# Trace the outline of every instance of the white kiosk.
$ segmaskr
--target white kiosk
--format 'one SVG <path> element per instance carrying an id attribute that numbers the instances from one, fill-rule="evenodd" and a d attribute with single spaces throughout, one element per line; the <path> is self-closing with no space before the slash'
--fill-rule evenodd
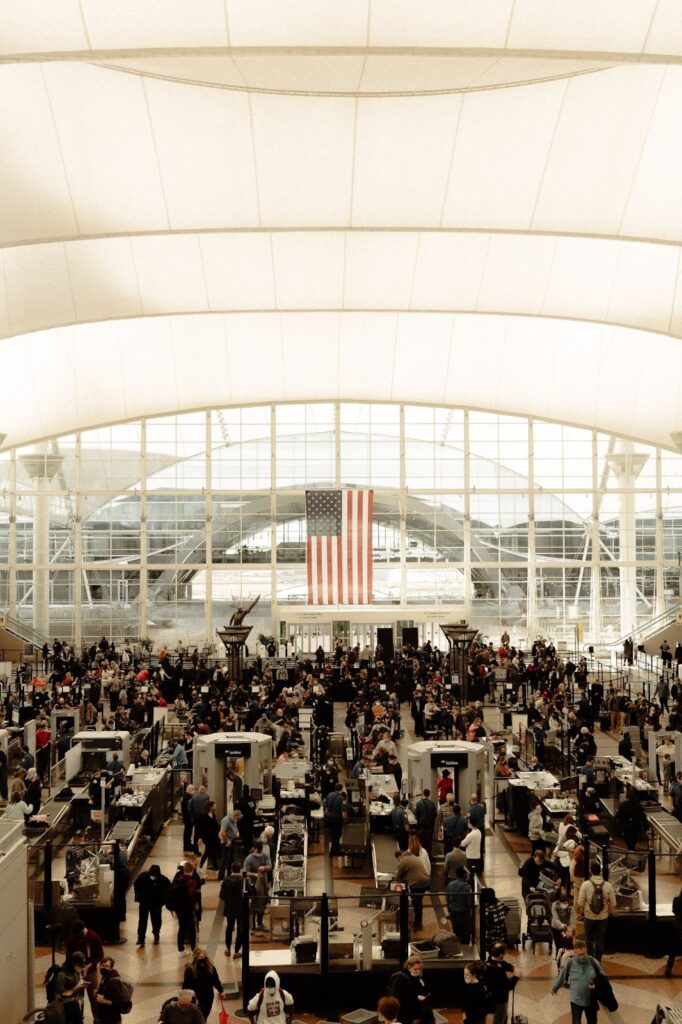
<path id="1" fill-rule="evenodd" d="M 220 819 L 232 805 L 233 796 L 238 797 L 236 789 L 246 784 L 259 795 L 271 791 L 272 771 L 272 738 L 268 735 L 250 732 L 232 733 L 221 732 L 207 735 L 195 735 L 193 751 L 193 782 L 195 786 L 205 785 L 211 798 L 216 804 L 216 816 Z"/>
<path id="2" fill-rule="evenodd" d="M 484 803 L 492 793 L 489 782 L 494 763 L 494 752 L 491 744 L 453 740 L 449 741 L 420 741 L 408 746 L 408 793 L 410 798 L 418 800 L 423 790 L 428 787 L 435 800 L 438 784 L 444 769 L 448 769 L 454 783 L 455 802 L 460 804 L 464 809 L 468 808 L 470 795 L 476 792 Z"/>

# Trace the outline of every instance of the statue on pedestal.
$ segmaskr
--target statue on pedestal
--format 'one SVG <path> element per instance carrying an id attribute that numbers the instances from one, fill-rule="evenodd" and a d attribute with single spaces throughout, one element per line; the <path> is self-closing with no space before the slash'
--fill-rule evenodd
<path id="1" fill-rule="evenodd" d="M 232 615 L 229 624 L 231 626 L 241 626 L 245 617 L 251 612 L 258 602 L 261 595 L 259 594 L 253 602 L 245 609 L 239 606 Z"/>

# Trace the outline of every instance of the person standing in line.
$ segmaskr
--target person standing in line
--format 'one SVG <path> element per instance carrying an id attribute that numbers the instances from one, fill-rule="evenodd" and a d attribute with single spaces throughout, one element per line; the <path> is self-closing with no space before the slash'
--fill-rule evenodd
<path id="1" fill-rule="evenodd" d="M 480 831 L 481 841 L 479 858 L 480 862 L 480 873 L 484 872 L 485 850 L 486 807 L 484 803 L 479 799 L 478 794 L 474 793 L 470 796 L 469 816 L 469 821 Z"/>
<path id="2" fill-rule="evenodd" d="M 197 838 L 203 842 L 204 850 L 200 862 L 201 869 L 208 860 L 210 869 L 219 872 L 221 858 L 220 841 L 220 825 L 215 816 L 215 803 L 210 800 L 204 804 L 202 809 L 195 819 L 195 833 Z"/>
<path id="3" fill-rule="evenodd" d="M 480 876 L 482 872 L 482 837 L 480 829 L 470 821 L 468 833 L 461 842 L 461 848 L 466 852 L 468 868 L 471 872 Z"/>
<path id="4" fill-rule="evenodd" d="M 208 1020 L 214 1001 L 214 991 L 218 992 L 222 1002 L 223 996 L 223 987 L 213 962 L 204 949 L 197 947 L 194 951 L 191 960 L 185 968 L 183 982 L 183 990 L 192 990 L 196 995 L 199 1007 L 205 1019 Z"/>
<path id="5" fill-rule="evenodd" d="M 329 856 L 337 856 L 341 854 L 340 844 L 344 822 L 347 816 L 347 805 L 344 798 L 342 784 L 337 782 L 333 792 L 328 794 L 325 801 L 326 815 L 330 830 L 331 842 Z"/>
<path id="6" fill-rule="evenodd" d="M 469 945 L 472 932 L 473 910 L 473 891 L 464 868 L 458 867 L 455 878 L 447 883 L 446 890 L 448 909 L 453 930 L 463 945 Z"/>
<path id="7" fill-rule="evenodd" d="M 99 1024 L 122 1024 L 122 1009 L 130 1006 L 131 987 L 122 980 L 119 973 L 116 969 L 114 959 L 110 957 L 104 957 L 100 964 L 101 979 L 96 996 Z"/>
<path id="8" fill-rule="evenodd" d="M 431 798 L 430 791 L 428 788 L 423 790 L 422 798 L 417 802 L 415 809 L 415 814 L 417 825 L 417 835 L 422 845 L 430 858 L 432 851 L 432 845 L 434 830 L 437 814 L 437 806 Z"/>
<path id="9" fill-rule="evenodd" d="M 599 963 L 588 954 L 585 942 L 577 938 L 574 943 L 574 953 L 566 962 L 552 987 L 551 994 L 555 996 L 559 989 L 568 984 L 570 992 L 570 1000 L 572 1020 L 570 1024 L 580 1024 L 584 1012 L 587 1024 L 597 1024 L 598 1004 L 594 995 L 594 985 L 598 974 L 603 972 Z"/>
<path id="10" fill-rule="evenodd" d="M 86 926 L 82 920 L 78 919 L 73 923 L 72 932 L 65 946 L 67 958 L 78 952 L 84 955 L 85 961 L 82 971 L 83 981 L 87 984 L 86 990 L 93 1016 L 93 1021 L 97 1024 L 99 1017 L 96 996 L 100 980 L 99 973 L 99 965 L 104 956 L 103 946 L 98 934 Z"/>
<path id="11" fill-rule="evenodd" d="M 580 887 L 576 901 L 576 912 L 578 919 L 584 919 L 586 945 L 588 954 L 599 962 L 603 958 L 604 942 L 609 916 L 616 910 L 616 901 L 613 886 L 602 878 L 601 867 L 598 861 L 591 861 L 590 866 L 590 877 Z"/>
<path id="12" fill-rule="evenodd" d="M 485 1024 L 487 1016 L 491 1011 L 491 996 L 483 982 L 484 965 L 480 960 L 466 965 L 464 969 L 464 991 L 462 997 L 463 1024 Z"/>
<path id="13" fill-rule="evenodd" d="M 218 876 L 218 880 L 222 882 L 227 874 L 229 875 L 237 844 L 239 837 L 238 824 L 241 817 L 241 813 L 235 810 L 232 813 L 228 812 L 224 815 L 220 823 L 221 856 Z"/>
<path id="14" fill-rule="evenodd" d="M 143 947 L 145 943 L 148 920 L 151 921 L 154 945 L 160 942 L 160 932 L 162 920 L 162 911 L 166 893 L 171 884 L 169 879 L 161 873 L 159 864 L 152 864 L 149 869 L 140 873 L 137 877 L 134 884 L 134 896 L 139 908 L 138 917 L 137 946 Z"/>
<path id="15" fill-rule="evenodd" d="M 181 812 L 183 824 L 183 852 L 188 853 L 194 850 L 193 837 L 194 825 L 190 808 L 190 802 L 195 790 L 193 784 L 188 784 L 181 799 Z"/>

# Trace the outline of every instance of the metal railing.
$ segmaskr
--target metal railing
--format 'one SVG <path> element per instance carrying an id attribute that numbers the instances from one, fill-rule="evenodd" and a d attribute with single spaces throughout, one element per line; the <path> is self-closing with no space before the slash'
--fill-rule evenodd
<path id="1" fill-rule="evenodd" d="M 11 616 L 5 611 L 0 613 L 0 624 L 9 632 L 28 643 L 32 644 L 39 649 L 45 644 L 49 642 L 48 637 L 36 630 L 24 622 Z"/>

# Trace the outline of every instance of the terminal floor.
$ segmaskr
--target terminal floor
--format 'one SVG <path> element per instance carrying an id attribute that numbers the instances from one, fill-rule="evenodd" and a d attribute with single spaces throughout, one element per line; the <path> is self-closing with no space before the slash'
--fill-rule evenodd
<path id="1" fill-rule="evenodd" d="M 127 921 L 121 924 L 126 943 L 108 949 L 121 973 L 135 983 L 134 1011 L 124 1019 L 131 1024 L 155 1024 L 162 1002 L 179 988 L 187 959 L 177 958 L 174 920 L 165 911 L 159 946 L 152 945 L 149 933 L 146 947 L 136 948 L 137 908 L 129 891 Z M 613 954 L 604 957 L 604 966 L 612 980 L 621 1008 L 614 1014 L 601 1013 L 619 1024 L 650 1024 L 657 1003 L 682 1006 L 682 957 L 677 965 L 678 978 L 666 979 L 663 975 L 665 961 L 627 954 Z M 570 1024 L 570 1009 L 567 989 L 552 998 L 549 991 L 557 972 L 545 946 L 539 946 L 534 956 L 528 942 L 525 949 L 510 950 L 509 956 L 523 977 L 516 990 L 515 1012 L 528 1016 L 529 1024 Z M 312 895 L 324 892 L 339 898 L 340 924 L 353 931 L 369 912 L 358 907 L 361 886 L 373 885 L 368 868 L 345 868 L 338 859 L 332 863 L 322 842 L 311 845 L 308 866 L 308 892 Z M 486 884 L 495 888 L 498 896 L 519 896 L 518 866 L 528 849 L 527 841 L 498 827 L 486 836 Z M 219 885 L 210 875 L 203 889 L 203 918 L 198 940 L 215 960 L 222 982 L 240 981 L 241 962 L 224 957 L 224 925 L 218 894 Z M 146 864 L 159 863 L 165 874 L 172 874 L 181 857 L 182 827 L 177 816 L 168 822 L 156 843 Z M 36 1004 L 43 1005 L 42 981 L 50 961 L 48 949 L 36 948 Z M 403 707 L 406 735 L 399 751 L 406 771 L 406 747 L 413 739 L 408 706 Z M 283 944 L 274 943 L 266 936 L 252 936 L 253 949 L 283 948 Z M 437 912 L 425 903 L 425 936 L 437 926 Z M 599 753 L 608 753 L 617 746 L 613 737 L 598 732 Z M 437 1007 L 449 1021 L 459 1022 L 462 1014 L 457 1009 Z M 232 997 L 225 1003 L 232 1017 L 241 1006 L 241 998 Z M 309 1021 L 318 1020 L 299 1006 L 293 1016 Z M 486 709 L 486 720 L 495 725 L 497 711 Z M 217 1022 L 220 1003 L 216 1001 L 209 1021 Z M 342 730 L 343 705 L 337 708 L 338 728 Z M 671 892 L 678 889 L 672 876 L 668 877 Z M 86 1003 L 86 1022 L 91 1020 L 90 1008 Z"/>

